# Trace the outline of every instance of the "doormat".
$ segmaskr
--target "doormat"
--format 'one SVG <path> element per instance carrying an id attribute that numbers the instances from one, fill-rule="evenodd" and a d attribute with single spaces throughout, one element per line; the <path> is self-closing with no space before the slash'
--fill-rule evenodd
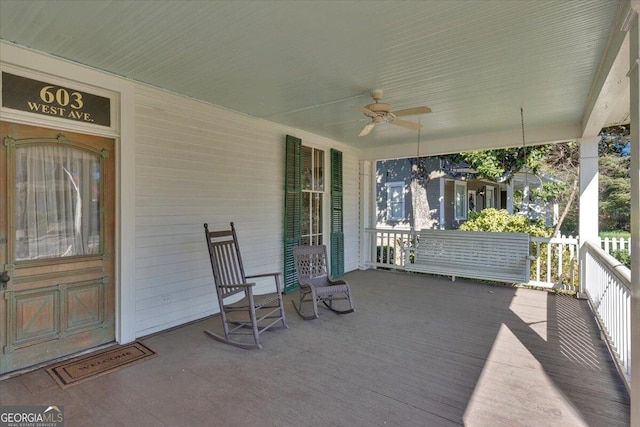
<path id="1" fill-rule="evenodd" d="M 139 342 L 133 343 L 102 351 L 97 353 L 93 353 L 74 359 L 60 363 L 46 369 L 51 376 L 63 389 L 80 383 L 115 371 L 142 361 L 157 356 L 156 352 Z"/>

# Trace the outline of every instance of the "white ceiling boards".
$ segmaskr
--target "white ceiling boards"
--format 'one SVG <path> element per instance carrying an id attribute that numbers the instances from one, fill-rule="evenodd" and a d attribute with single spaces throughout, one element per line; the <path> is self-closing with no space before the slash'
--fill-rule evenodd
<path id="1" fill-rule="evenodd" d="M 599 121 L 594 127 L 623 120 L 629 109 L 617 108 L 620 96 L 607 100 L 613 113 L 603 117 L 591 113 L 593 106 L 603 105 L 600 93 L 625 36 L 620 29 L 629 1 L 403 1 L 326 1 L 159 2 L 85 1 L 27 2 L 3 0 L 0 4 L 0 39 L 246 114 L 322 135 L 363 149 L 416 142 L 416 131 L 400 126 L 377 126 L 366 136 L 358 137 L 368 117 L 353 108 L 371 103 L 370 90 L 384 89 L 384 101 L 398 110 L 427 105 L 433 113 L 402 118 L 422 124 L 422 140 L 441 141 L 484 135 L 489 147 L 493 135 L 513 135 L 517 145 L 520 128 L 520 107 L 524 108 L 532 142 L 580 136 L 586 121 L 597 116 Z M 442 149 L 452 150 L 451 144 L 443 144 Z M 325 126 L 342 120 L 344 124 Z"/>

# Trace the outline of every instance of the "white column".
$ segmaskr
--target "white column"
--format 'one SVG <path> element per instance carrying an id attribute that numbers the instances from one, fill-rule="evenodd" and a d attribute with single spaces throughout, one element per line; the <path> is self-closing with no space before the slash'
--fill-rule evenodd
<path id="1" fill-rule="evenodd" d="M 376 199 L 372 192 L 375 191 L 375 185 L 371 188 L 372 184 L 372 180 L 375 175 L 371 161 L 359 161 L 360 187 L 360 225 L 361 229 L 360 234 L 360 249 L 359 266 L 360 270 L 368 268 L 367 261 L 370 256 L 371 248 L 371 238 L 370 234 L 366 232 L 366 228 L 371 227 L 371 211 L 376 208 L 372 204 Z"/>
<path id="2" fill-rule="evenodd" d="M 586 251 L 585 242 L 588 240 L 596 240 L 599 236 L 598 209 L 599 194 L 598 189 L 598 144 L 601 138 L 599 137 L 585 138 L 580 140 L 580 167 L 579 178 L 580 188 L 579 211 L 580 277 L 580 293 L 584 292 L 584 288 L 586 281 L 585 269 L 586 265 L 585 258 Z"/>
<path id="3" fill-rule="evenodd" d="M 513 202 L 514 192 L 514 187 L 513 180 L 511 180 L 511 181 L 507 183 L 507 195 L 506 208 L 509 214 L 513 214 L 514 212 Z"/>
<path id="4" fill-rule="evenodd" d="M 630 40 L 630 63 L 631 69 L 629 73 L 630 83 L 630 112 L 631 134 L 631 167 L 630 171 L 631 185 L 631 289 L 632 296 L 631 306 L 631 427 L 640 427 L 640 74 L 638 61 L 640 57 L 640 32 L 637 13 L 634 22 L 629 32 Z M 640 5 L 636 0 L 632 4 L 637 12 Z"/>
<path id="5" fill-rule="evenodd" d="M 445 228 L 445 178 L 441 177 L 439 180 L 439 229 L 444 230 Z"/>

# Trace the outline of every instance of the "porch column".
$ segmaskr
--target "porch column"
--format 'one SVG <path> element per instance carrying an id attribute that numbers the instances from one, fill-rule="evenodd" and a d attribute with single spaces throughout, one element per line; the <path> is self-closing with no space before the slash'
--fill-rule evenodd
<path id="1" fill-rule="evenodd" d="M 371 227 L 372 195 L 372 177 L 375 177 L 375 173 L 372 173 L 373 170 L 372 161 L 359 161 L 360 187 L 360 232 L 359 269 L 363 270 L 368 268 L 367 263 L 371 249 L 371 235 L 366 232 L 366 228 Z"/>
<path id="2" fill-rule="evenodd" d="M 640 277 L 640 158 L 640 73 L 639 69 L 640 51 L 640 31 L 637 12 L 640 8 L 640 2 L 636 0 L 631 3 L 636 12 L 633 24 L 629 30 L 630 42 L 630 70 L 628 75 L 630 79 L 630 106 L 631 166 L 630 170 L 631 188 L 631 288 L 631 393 L 631 427 L 640 427 Z"/>
<path id="3" fill-rule="evenodd" d="M 445 228 L 445 180 L 442 176 L 439 180 L 439 229 L 444 230 Z"/>
<path id="4" fill-rule="evenodd" d="M 580 139 L 580 163 L 579 178 L 580 188 L 579 211 L 579 245 L 580 269 L 579 294 L 583 294 L 586 281 L 586 276 L 585 272 L 586 264 L 586 249 L 585 242 L 589 240 L 595 240 L 599 238 L 598 210 L 599 193 L 598 192 L 598 144 L 601 138 L 599 136 L 588 138 Z"/>

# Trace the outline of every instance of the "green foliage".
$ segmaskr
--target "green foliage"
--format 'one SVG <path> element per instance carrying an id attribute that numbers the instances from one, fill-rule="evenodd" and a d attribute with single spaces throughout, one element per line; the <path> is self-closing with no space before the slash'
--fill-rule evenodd
<path id="1" fill-rule="evenodd" d="M 628 231 L 630 226 L 631 203 L 630 196 L 631 191 L 630 170 L 630 156 L 623 157 L 616 155 L 608 154 L 599 158 L 599 168 L 600 174 L 599 178 L 600 196 L 599 211 L 600 209 L 600 224 L 603 229 L 621 230 Z"/>
<path id="2" fill-rule="evenodd" d="M 525 147 L 520 147 L 494 150 L 466 152 L 447 156 L 453 163 L 466 163 L 473 169 L 477 170 L 480 177 L 491 180 L 496 180 L 506 174 L 517 172 L 527 165 L 534 173 L 538 172 L 548 150 L 548 146 L 542 144 L 541 146 Z"/>
<path id="3" fill-rule="evenodd" d="M 509 215 L 507 211 L 503 209 L 488 208 L 478 212 L 470 212 L 468 220 L 460 226 L 459 230 L 468 231 L 508 232 L 517 232 L 528 233 L 532 236 L 547 237 L 551 234 L 551 230 L 547 228 L 539 221 L 529 221 L 524 215 Z"/>
<path id="4" fill-rule="evenodd" d="M 561 199 L 563 195 L 567 192 L 568 188 L 565 183 L 548 182 L 543 184 L 542 188 L 535 188 L 531 189 L 531 193 L 530 198 L 535 201 L 538 200 L 545 202 L 555 202 Z"/>
<path id="5" fill-rule="evenodd" d="M 617 250 L 611 252 L 610 255 L 614 257 L 628 268 L 631 269 L 631 256 L 627 250 Z"/>
<path id="6" fill-rule="evenodd" d="M 600 237 L 603 238 L 622 238 L 626 239 L 630 237 L 631 236 L 630 232 L 626 231 L 614 230 L 606 230 L 608 231 L 603 231 L 600 233 Z"/>

